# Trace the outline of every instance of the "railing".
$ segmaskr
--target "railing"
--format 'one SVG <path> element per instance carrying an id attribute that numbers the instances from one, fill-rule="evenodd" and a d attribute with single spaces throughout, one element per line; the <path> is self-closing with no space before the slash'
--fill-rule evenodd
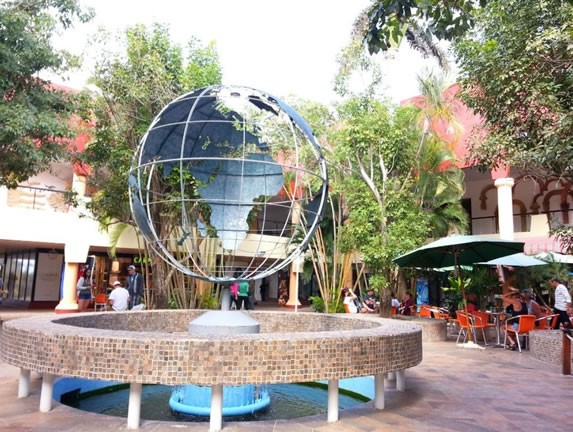
<path id="1" fill-rule="evenodd" d="M 470 224 L 472 234 L 476 235 L 493 234 L 499 233 L 498 216 L 485 216 L 483 217 L 475 217 L 471 219 Z M 529 232 L 531 228 L 532 216 L 539 215 L 536 213 L 522 213 L 513 215 L 514 221 L 514 232 Z M 552 211 L 540 213 L 540 215 L 549 215 L 549 220 L 564 223 L 564 216 L 562 210 L 554 210 Z M 568 211 L 569 223 L 573 223 L 573 211 Z"/>
<path id="2" fill-rule="evenodd" d="M 290 222 L 279 221 L 269 220 L 265 220 L 264 224 L 260 223 L 259 222 L 258 226 L 251 229 L 251 232 L 262 235 L 277 236 L 285 237 L 286 236 L 292 236 L 296 229 L 297 225 L 294 225 Z"/>
<path id="3" fill-rule="evenodd" d="M 21 186 L 8 190 L 7 195 L 7 205 L 10 207 L 24 208 L 34 210 L 41 210 L 68 213 L 70 205 L 68 199 L 69 193 L 68 191 L 49 188 L 44 188 L 32 186 Z"/>

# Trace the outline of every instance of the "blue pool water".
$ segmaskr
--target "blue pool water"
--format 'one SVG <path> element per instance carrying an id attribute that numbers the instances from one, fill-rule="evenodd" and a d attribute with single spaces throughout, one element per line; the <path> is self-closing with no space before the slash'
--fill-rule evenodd
<path id="1" fill-rule="evenodd" d="M 289 419 L 327 413 L 327 392 L 326 388 L 292 384 L 273 384 L 268 386 L 271 402 L 268 408 L 250 415 L 231 417 L 226 420 L 266 420 Z M 169 386 L 157 385 L 143 386 L 142 395 L 141 418 L 148 420 L 177 421 L 208 421 L 208 417 L 196 417 L 173 412 L 169 407 L 168 401 L 172 393 L 173 388 Z M 127 418 L 129 392 L 129 388 L 121 388 L 108 393 L 88 395 L 70 404 L 76 408 L 86 411 Z M 341 393 L 339 397 L 339 406 L 341 410 L 351 408 L 365 402 L 362 399 Z M 363 392 L 356 388 L 351 389 L 369 398 L 369 391 Z M 364 383 L 360 384 L 354 383 L 354 387 L 362 387 Z M 372 386 L 372 380 L 368 387 Z"/>

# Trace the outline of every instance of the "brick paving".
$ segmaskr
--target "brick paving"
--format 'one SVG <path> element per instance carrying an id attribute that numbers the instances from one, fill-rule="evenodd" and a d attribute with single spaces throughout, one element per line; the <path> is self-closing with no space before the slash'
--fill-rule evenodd
<path id="1" fill-rule="evenodd" d="M 562 376 L 560 366 L 543 363 L 531 357 L 528 352 L 521 353 L 492 348 L 481 350 L 466 349 L 455 346 L 454 341 L 424 343 L 424 360 L 420 365 L 407 371 L 407 390 L 401 393 L 388 385 L 385 394 L 385 410 L 374 411 L 372 401 L 340 413 L 340 421 L 327 424 L 325 415 L 288 420 L 257 422 L 224 422 L 224 431 L 329 432 L 402 431 L 542 431 L 546 432 L 567 430 L 573 428 L 573 417 L 570 413 L 573 391 L 573 376 Z M 20 432 L 117 431 L 127 430 L 126 419 L 83 412 L 55 403 L 52 412 L 42 414 L 38 411 L 41 381 L 41 377 L 33 371 L 31 379 L 30 397 L 17 399 L 18 368 L 0 362 L 0 431 Z M 143 420 L 139 430 L 158 432 L 182 430 L 187 431 L 208 431 L 209 423 L 174 423 Z M 4 320 L 30 315 L 30 311 L 7 311 L 3 309 L 0 313 L 0 318 Z"/>

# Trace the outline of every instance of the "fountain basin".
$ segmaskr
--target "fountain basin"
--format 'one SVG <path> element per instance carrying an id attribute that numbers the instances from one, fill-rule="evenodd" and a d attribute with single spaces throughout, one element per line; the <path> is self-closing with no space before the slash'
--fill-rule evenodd
<path id="1" fill-rule="evenodd" d="M 240 386 L 231 386 L 225 387 L 223 394 L 223 399 L 222 416 L 237 416 L 250 414 L 268 407 L 270 403 L 270 398 L 266 386 L 249 384 Z M 211 412 L 211 387 L 185 385 L 187 386 L 178 386 L 169 399 L 169 405 L 171 409 L 177 412 L 189 415 L 202 416 L 209 416 Z"/>
<path id="2" fill-rule="evenodd" d="M 130 383 L 177 385 L 193 384 L 202 386 L 305 382 L 375 375 L 410 368 L 422 361 L 422 337 L 420 328 L 412 323 L 359 315 L 252 311 L 247 313 L 260 322 L 260 333 L 255 334 L 190 336 L 187 332 L 188 323 L 206 311 L 199 310 L 157 310 L 153 311 L 90 313 L 34 317 L 7 321 L 0 333 L 0 355 L 5 362 L 21 368 L 54 375 Z"/>

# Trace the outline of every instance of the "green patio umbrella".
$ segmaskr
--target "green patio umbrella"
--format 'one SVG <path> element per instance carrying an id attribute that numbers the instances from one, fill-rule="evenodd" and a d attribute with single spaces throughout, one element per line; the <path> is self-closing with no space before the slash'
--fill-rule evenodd
<path id="1" fill-rule="evenodd" d="M 435 241 L 395 258 L 393 262 L 402 267 L 415 267 L 438 268 L 453 266 L 457 275 L 460 275 L 460 265 L 471 265 L 475 263 L 488 261 L 505 256 L 523 252 L 524 243 L 514 241 L 470 235 L 452 235 Z M 466 316 L 468 311 L 465 292 L 462 279 L 461 290 Z M 468 332 L 468 340 L 472 341 L 471 332 Z"/>
<path id="2" fill-rule="evenodd" d="M 475 264 L 492 266 L 497 265 L 516 267 L 527 267 L 543 265 L 547 265 L 548 262 L 538 259 L 532 256 L 529 256 L 522 253 L 515 254 L 506 256 L 485 262 L 480 262 Z"/>

